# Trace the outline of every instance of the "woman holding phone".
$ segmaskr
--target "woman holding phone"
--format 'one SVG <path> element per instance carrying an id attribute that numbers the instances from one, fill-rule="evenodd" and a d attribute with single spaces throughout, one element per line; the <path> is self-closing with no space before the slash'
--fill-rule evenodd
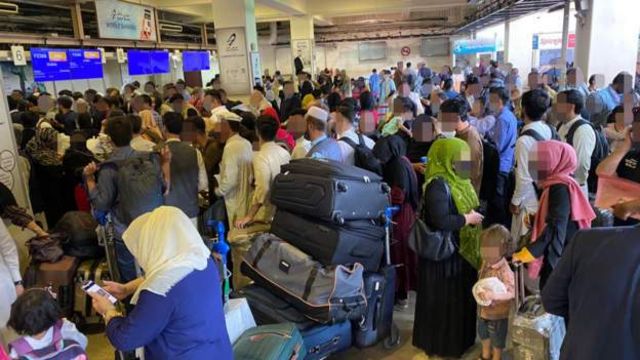
<path id="1" fill-rule="evenodd" d="M 229 360 L 233 358 L 231 346 L 225 324 L 219 275 L 210 252 L 203 243 L 197 230 L 183 212 L 174 207 L 163 206 L 134 220 L 123 235 L 124 242 L 145 272 L 145 276 L 124 284 L 105 282 L 104 289 L 120 300 L 132 296 L 131 303 L 137 306 L 126 316 L 116 310 L 108 298 L 91 293 L 94 309 L 104 317 L 106 325 L 106 334 L 112 345 L 119 351 L 130 351 L 144 346 L 146 360 L 163 359 L 205 359 L 216 353 L 216 359 Z"/>

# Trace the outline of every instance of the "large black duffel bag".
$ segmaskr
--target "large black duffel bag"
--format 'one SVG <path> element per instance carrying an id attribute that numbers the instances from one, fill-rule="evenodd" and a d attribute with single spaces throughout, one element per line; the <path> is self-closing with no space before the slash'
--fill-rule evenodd
<path id="1" fill-rule="evenodd" d="M 96 230 L 98 226 L 97 222 L 90 213 L 81 211 L 69 211 L 60 219 L 52 231 L 65 235 L 66 239 L 62 243 L 65 254 L 83 259 L 96 258 L 100 258 L 104 256 L 104 248 L 99 245 Z"/>
<path id="2" fill-rule="evenodd" d="M 347 221 L 341 226 L 328 222 L 315 221 L 303 216 L 299 216 L 283 210 L 278 210 L 272 223 L 271 232 L 311 256 L 323 265 L 344 265 L 358 262 L 362 264 L 366 271 L 378 271 L 384 252 L 384 240 L 385 232 L 383 227 L 373 220 L 361 220 Z"/>
<path id="3" fill-rule="evenodd" d="M 340 265 L 324 267 L 309 256 L 293 246 L 271 234 L 261 234 L 253 239 L 253 244 L 245 256 L 241 266 L 242 273 L 252 279 L 259 285 L 271 291 L 291 304 L 310 319 L 320 323 L 334 323 L 350 320 L 360 319 L 364 313 L 366 305 L 366 297 L 364 292 L 363 271 L 362 265 L 358 264 L 349 267 Z"/>
<path id="4" fill-rule="evenodd" d="M 277 207 L 294 213 L 308 215 L 321 220 L 332 221 L 342 225 L 346 220 L 371 219 L 381 218 L 389 204 L 389 187 L 379 175 L 354 166 L 346 165 L 336 161 L 311 159 L 300 159 L 283 166 L 281 174 L 277 175 L 272 185 L 271 202 Z"/>

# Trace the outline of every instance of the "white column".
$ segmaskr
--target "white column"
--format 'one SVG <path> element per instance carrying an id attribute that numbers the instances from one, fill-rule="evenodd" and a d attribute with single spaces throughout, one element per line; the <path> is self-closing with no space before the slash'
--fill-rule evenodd
<path id="1" fill-rule="evenodd" d="M 570 20 L 569 18 L 570 14 L 571 0 L 565 0 L 565 3 L 563 17 L 562 45 L 561 52 L 561 60 L 560 68 L 561 72 L 560 77 L 560 83 L 561 87 L 564 87 L 566 83 L 566 71 L 567 53 L 569 38 L 569 24 Z"/>
<path id="2" fill-rule="evenodd" d="M 255 13 L 255 0 L 212 0 L 214 26 L 219 60 L 221 84 L 230 95 L 249 95 L 253 85 L 260 80 L 261 72 L 260 68 Z"/>
<path id="3" fill-rule="evenodd" d="M 314 27 L 313 16 L 309 15 L 304 15 L 300 16 L 291 16 L 290 21 L 291 47 L 292 54 L 291 67 L 291 73 L 295 75 L 294 59 L 299 56 L 303 62 L 304 68 L 303 70 L 311 74 L 313 79 L 315 72 L 315 56 Z"/>
<path id="4" fill-rule="evenodd" d="M 504 56 L 504 62 L 505 64 L 511 62 L 510 53 L 510 27 L 511 19 L 507 18 L 504 23 L 505 28 L 504 31 L 504 52 L 503 50 Z"/>
<path id="5" fill-rule="evenodd" d="M 640 22 L 635 14 L 640 13 L 640 0 L 590 0 L 583 2 L 588 4 L 588 9 L 577 19 L 576 32 L 576 63 L 582 70 L 586 77 L 595 74 L 604 74 L 605 82 L 609 84 L 618 72 L 623 71 L 634 74 L 638 48 L 638 35 L 640 31 Z"/>

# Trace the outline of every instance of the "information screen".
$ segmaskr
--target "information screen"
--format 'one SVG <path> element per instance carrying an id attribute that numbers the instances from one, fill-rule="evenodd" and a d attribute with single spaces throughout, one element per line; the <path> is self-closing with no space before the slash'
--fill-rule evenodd
<path id="1" fill-rule="evenodd" d="M 169 52 L 158 50 L 148 51 L 134 50 L 130 50 L 127 52 L 129 75 L 141 75 L 154 74 L 169 73 L 170 69 Z"/>
<path id="2" fill-rule="evenodd" d="M 210 57 L 208 51 L 185 51 L 182 53 L 183 71 L 191 71 L 210 70 Z"/>
<path id="3" fill-rule="evenodd" d="M 70 61 L 71 79 L 98 79 L 103 77 L 103 66 L 101 58 L 101 52 L 97 49 L 69 49 L 68 53 Z"/>
<path id="4" fill-rule="evenodd" d="M 103 67 L 101 59 L 101 52 L 96 49 L 62 49 L 40 48 L 30 48 L 31 58 L 34 76 L 34 80 L 39 82 L 50 81 L 75 80 L 86 79 L 94 79 L 103 77 Z"/>
<path id="5" fill-rule="evenodd" d="M 34 78 L 34 80 L 38 82 L 52 81 L 71 80 L 71 74 L 69 57 L 67 49 L 34 48 L 30 48 Z"/>

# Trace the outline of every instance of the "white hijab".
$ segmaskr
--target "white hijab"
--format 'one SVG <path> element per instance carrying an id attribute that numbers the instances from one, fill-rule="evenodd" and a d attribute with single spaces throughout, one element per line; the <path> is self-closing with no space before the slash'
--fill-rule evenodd
<path id="1" fill-rule="evenodd" d="M 162 206 L 149 213 L 142 215 L 133 221 L 123 235 L 124 243 L 145 272 L 144 280 L 134 294 L 131 302 L 135 305 L 142 290 L 146 290 L 161 296 L 166 296 L 173 286 L 195 270 L 204 270 L 211 254 L 204 244 L 200 235 L 189 218 L 182 211 L 175 207 Z"/>

